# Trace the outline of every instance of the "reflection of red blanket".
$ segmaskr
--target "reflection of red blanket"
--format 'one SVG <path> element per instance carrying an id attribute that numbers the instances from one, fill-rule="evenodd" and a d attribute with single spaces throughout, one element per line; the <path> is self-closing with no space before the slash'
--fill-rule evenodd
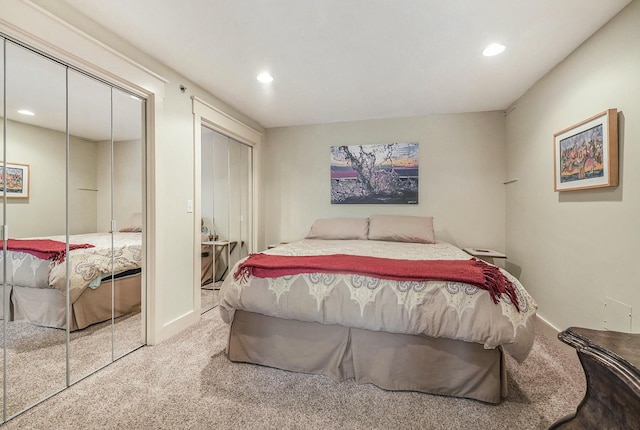
<path id="1" fill-rule="evenodd" d="M 66 252 L 66 243 L 47 239 L 7 239 L 7 250 L 18 252 L 28 253 L 41 259 L 50 260 L 60 263 L 64 261 Z M 69 250 L 94 247 L 94 245 L 88 244 L 69 244 Z"/>
<path id="2" fill-rule="evenodd" d="M 287 256 L 264 254 L 252 254 L 246 261 L 239 265 L 234 275 L 235 279 L 250 277 L 271 278 L 304 273 L 331 273 L 352 274 L 401 281 L 422 281 L 437 280 L 467 283 L 488 291 L 494 303 L 498 303 L 501 295 L 506 293 L 518 311 L 519 306 L 514 286 L 497 267 L 477 259 L 463 260 L 402 260 L 342 254 L 311 256 Z"/>

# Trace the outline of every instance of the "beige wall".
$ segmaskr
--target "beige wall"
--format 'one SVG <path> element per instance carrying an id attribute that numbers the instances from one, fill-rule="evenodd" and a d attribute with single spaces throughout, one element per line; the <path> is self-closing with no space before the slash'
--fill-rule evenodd
<path id="1" fill-rule="evenodd" d="M 66 208 L 65 186 L 66 176 L 65 167 L 66 141 L 64 133 L 9 120 L 7 134 L 7 162 L 28 164 L 30 168 L 30 199 L 8 199 L 7 210 L 7 221 L 11 238 L 59 235 L 65 234 Z M 110 170 L 110 142 L 94 142 L 70 136 L 69 205 L 69 220 L 70 234 L 109 231 L 111 215 Z M 139 141 L 115 142 L 114 193 L 114 209 L 117 225 L 123 224 L 132 213 L 141 211 L 142 191 L 142 155 Z"/>
<path id="2" fill-rule="evenodd" d="M 267 244 L 300 239 L 305 236 L 314 220 L 318 218 L 347 216 L 366 217 L 375 213 L 433 216 L 437 238 L 462 246 L 480 246 L 505 250 L 505 201 L 504 197 L 505 163 L 504 116 L 502 112 L 487 112 L 390 119 L 268 129 L 262 157 L 263 241 L 260 245 L 263 249 Z M 419 205 L 331 205 L 330 200 L 330 147 L 338 145 L 379 144 L 394 142 L 419 142 Z"/>
<path id="3" fill-rule="evenodd" d="M 7 224 L 9 228 L 9 237 L 13 238 L 58 235 L 65 234 L 66 228 L 66 140 L 65 133 L 8 120 L 7 133 L 7 163 L 29 164 L 30 180 L 29 199 L 13 198 L 7 199 Z M 96 189 L 97 148 L 95 143 L 71 137 L 69 159 L 71 171 L 69 177 L 69 194 L 70 210 L 73 215 L 70 219 L 70 233 L 82 233 L 96 230 L 96 193 L 85 188 Z"/>
<path id="4" fill-rule="evenodd" d="M 113 212 L 117 230 L 133 213 L 142 212 L 143 192 L 143 168 L 142 159 L 143 151 L 140 139 L 114 142 L 113 156 L 114 160 L 113 173 L 113 197 L 114 201 Z M 97 175 L 99 184 L 97 194 L 98 200 L 97 231 L 109 231 L 111 227 L 111 141 L 98 143 L 98 158 Z"/>
<path id="5" fill-rule="evenodd" d="M 96 173 L 100 161 L 98 157 L 97 143 L 93 141 L 80 139 L 70 135 L 69 164 L 69 233 L 74 234 L 95 232 L 97 227 L 97 195 L 95 190 L 97 186 Z M 64 209 L 64 197 L 58 204 Z M 60 152 L 64 155 L 64 148 Z"/>
<path id="6" fill-rule="evenodd" d="M 569 326 L 604 327 L 606 297 L 633 307 L 633 331 L 640 331 L 640 265 L 637 260 L 640 255 L 640 168 L 640 38 L 640 2 L 634 1 L 526 93 L 506 119 L 507 165 L 509 176 L 519 178 L 518 182 L 507 185 L 507 251 L 512 271 L 519 273 L 521 280 L 540 305 L 539 314 L 560 330 Z M 553 172 L 553 134 L 608 108 L 619 109 L 620 155 L 620 185 L 616 188 L 558 193 L 554 191 Z M 606 318 L 628 318 L 618 312 Z"/>

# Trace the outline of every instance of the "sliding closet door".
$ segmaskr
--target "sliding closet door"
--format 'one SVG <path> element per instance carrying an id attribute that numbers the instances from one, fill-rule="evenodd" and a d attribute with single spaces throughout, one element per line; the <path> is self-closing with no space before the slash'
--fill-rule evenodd
<path id="1" fill-rule="evenodd" d="M 241 143 L 239 170 L 240 195 L 239 193 L 241 214 L 240 218 L 241 226 L 240 238 L 242 245 L 239 252 L 238 259 L 244 258 L 248 256 L 252 247 L 253 225 L 253 147 Z"/>
<path id="2" fill-rule="evenodd" d="M 140 269 L 130 269 L 130 261 L 135 260 L 142 265 L 142 226 L 143 178 L 144 104 L 142 100 L 78 72 L 69 71 L 69 90 L 70 159 L 69 168 L 69 213 L 71 242 L 96 242 L 96 252 L 109 258 L 107 273 L 101 273 L 87 287 L 70 289 L 71 328 L 69 349 L 70 383 L 75 382 L 143 344 L 144 340 L 143 323 L 141 319 L 142 274 Z M 130 219 L 137 217 L 140 226 L 134 231 L 120 231 Z M 97 321 L 87 326 L 84 317 Z"/>
<path id="3" fill-rule="evenodd" d="M 13 239 L 53 236 L 65 241 L 66 233 L 66 177 L 67 155 L 66 120 L 66 67 L 9 42 L 5 45 L 6 63 L 5 83 L 6 115 L 5 167 L 6 187 L 5 222 L 8 227 L 8 236 Z M 7 273 L 11 272 L 13 312 L 11 321 L 5 320 L 5 373 L 6 395 L 5 399 L 6 417 L 12 416 L 66 387 L 66 331 L 50 327 L 49 322 L 64 322 L 66 318 L 66 294 L 64 282 L 49 289 L 47 277 L 29 275 L 23 270 L 28 266 L 34 275 L 46 274 L 49 262 L 37 259 L 23 253 L 18 260 L 8 261 Z M 45 309 L 37 304 L 45 300 L 53 305 Z M 67 267 L 66 261 L 59 266 L 65 271 Z M 28 321 L 36 320 L 38 325 Z"/>
<path id="4" fill-rule="evenodd" d="M 201 236 L 200 256 L 201 260 L 200 280 L 201 312 L 206 312 L 214 307 L 214 292 L 216 281 L 216 253 L 223 250 L 214 244 L 218 239 L 222 230 L 218 225 L 222 224 L 220 216 L 214 216 L 215 208 L 214 197 L 217 197 L 218 206 L 222 204 L 226 206 L 226 199 L 220 200 L 221 195 L 214 195 L 214 175 L 216 162 L 219 157 L 214 157 L 214 145 L 216 141 L 226 142 L 225 137 L 201 125 Z"/>
<path id="5" fill-rule="evenodd" d="M 229 224 L 230 236 L 237 245 L 230 249 L 230 268 L 242 258 L 247 256 L 250 245 L 251 229 L 252 224 L 250 207 L 251 199 L 251 147 L 229 138 Z"/>
<path id="6" fill-rule="evenodd" d="M 113 232 L 114 254 L 114 269 L 111 284 L 113 292 L 113 336 L 114 360 L 144 344 L 145 334 L 141 329 L 144 325 L 141 312 L 142 288 L 144 276 L 144 266 L 139 270 L 120 270 L 116 261 L 124 251 L 123 246 L 134 240 L 143 245 L 144 226 L 142 215 L 144 211 L 144 164 L 145 120 L 144 116 L 145 104 L 143 100 L 114 88 L 113 93 L 113 137 L 112 152 L 113 156 L 112 171 L 112 216 L 115 228 Z M 127 256 L 142 264 L 143 252 L 142 245 L 139 245 L 134 252 Z M 133 218 L 139 219 L 139 225 L 132 229 L 129 221 Z"/>
<path id="7" fill-rule="evenodd" d="M 218 238 L 209 245 L 202 244 L 202 257 L 203 277 L 201 308 L 203 312 L 209 310 L 213 304 L 213 294 L 217 285 L 231 273 L 233 266 L 239 259 L 248 256 L 251 248 L 252 228 L 252 204 L 253 200 L 252 179 L 253 163 L 251 147 L 212 130 L 202 125 L 201 130 L 201 208 L 204 233 L 210 230 Z M 206 268 L 210 261 L 214 261 L 213 281 L 209 282 Z"/>
<path id="8" fill-rule="evenodd" d="M 229 162 L 228 164 L 229 152 L 229 140 L 226 136 L 213 132 L 213 220 L 214 228 L 218 236 L 218 243 L 229 243 L 231 236 L 229 217 L 230 217 Z M 216 260 L 215 277 L 216 281 L 223 280 L 226 273 L 228 260 L 229 246 L 218 245 L 217 253 L 219 257 Z"/>
<path id="9" fill-rule="evenodd" d="M 211 157 L 209 163 L 203 165 L 203 169 L 208 169 L 206 174 L 210 181 L 202 186 L 205 201 L 211 202 L 211 206 L 203 207 L 202 217 L 205 225 L 210 224 L 214 234 L 215 243 L 210 248 L 214 266 L 212 270 L 213 282 L 202 290 L 201 307 L 203 311 L 210 309 L 214 303 L 215 286 L 219 284 L 226 276 L 229 270 L 228 265 L 230 248 L 236 245 L 231 241 L 229 222 L 229 209 L 230 195 L 228 186 L 229 182 L 229 139 L 225 136 L 207 128 L 206 137 L 203 141 L 207 152 Z"/>
<path id="10" fill-rule="evenodd" d="M 0 251 L 0 282 L 1 286 L 0 319 L 0 336 L 2 339 L 0 353 L 0 387 L 4 387 L 4 360 L 6 344 L 6 331 L 5 316 L 9 316 L 10 287 L 8 283 L 6 267 L 6 238 L 2 230 L 5 224 L 6 193 L 5 193 L 7 182 L 5 173 L 5 139 L 4 134 L 6 118 L 5 112 L 4 83 L 4 61 L 5 39 L 0 37 L 0 144 L 0 231 L 2 242 L 2 248 Z M 4 422 L 5 418 L 4 402 L 5 401 L 4 389 L 0 398 L 0 409 L 2 412 L 0 415 L 0 422 Z"/>
<path id="11" fill-rule="evenodd" d="M 241 144 L 229 138 L 229 230 L 229 234 L 235 246 L 230 248 L 229 259 L 229 266 L 232 267 L 238 259 L 239 254 L 243 244 L 241 240 L 241 233 L 242 229 L 241 222 L 241 200 L 240 196 L 242 192 L 240 181 L 240 164 Z"/>
<path id="12" fill-rule="evenodd" d="M 0 255 L 0 280 L 2 291 L 0 311 L 2 350 L 0 357 L 3 421 L 16 415 L 142 345 L 146 338 L 141 312 L 143 296 L 144 217 L 145 101 L 111 85 L 37 53 L 11 41 L 0 39 L 0 100 L 2 104 L 0 111 L 0 218 L 3 234 Z M 11 245 L 61 247 L 53 257 L 9 248 L 9 238 L 29 241 L 11 241 Z M 75 244 L 83 244 L 80 253 L 69 249 Z"/>
<path id="13" fill-rule="evenodd" d="M 109 202 L 111 189 L 109 180 L 98 183 L 100 172 L 106 169 L 108 175 L 111 162 L 111 87 L 76 71 L 69 69 L 68 76 L 69 167 L 68 186 L 68 212 L 70 241 L 74 243 L 84 243 L 93 242 L 96 233 L 100 233 L 101 240 L 110 247 L 111 244 L 109 215 L 111 210 Z M 83 323 L 75 318 L 76 312 L 79 318 L 84 312 L 101 313 L 110 319 L 112 301 L 110 288 L 105 288 L 97 279 L 87 286 L 70 285 L 69 296 L 70 315 L 69 354 L 69 379 L 72 384 L 111 362 L 112 358 L 112 334 L 110 322 L 97 324 L 77 331 L 77 325 Z M 88 308 L 87 299 L 100 294 L 103 300 L 94 302 L 101 308 L 96 310 L 94 303 Z M 107 211 L 106 221 L 101 215 Z M 102 203 L 105 199 L 107 203 L 106 208 Z M 88 277 L 95 276 L 87 272 Z"/>

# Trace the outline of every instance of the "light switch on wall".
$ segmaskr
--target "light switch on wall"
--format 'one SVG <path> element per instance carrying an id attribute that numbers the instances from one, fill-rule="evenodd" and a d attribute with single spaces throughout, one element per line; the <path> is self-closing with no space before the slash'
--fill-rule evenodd
<path id="1" fill-rule="evenodd" d="M 193 200 L 188 200 L 187 203 L 187 213 L 192 213 L 193 211 Z"/>

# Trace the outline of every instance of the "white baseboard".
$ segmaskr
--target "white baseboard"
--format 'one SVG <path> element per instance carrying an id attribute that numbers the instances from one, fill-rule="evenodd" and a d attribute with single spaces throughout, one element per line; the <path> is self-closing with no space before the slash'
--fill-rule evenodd
<path id="1" fill-rule="evenodd" d="M 576 352 L 574 348 L 566 344 L 558 339 L 558 335 L 561 331 L 545 319 L 539 314 L 537 314 L 537 328 L 540 333 L 546 338 L 550 341 L 559 346 L 559 348 L 563 354 L 565 354 L 568 359 L 578 362 L 578 358 Z"/>
<path id="2" fill-rule="evenodd" d="M 152 345 L 157 344 L 171 337 L 199 321 L 201 316 L 199 312 L 190 311 L 177 318 L 164 324 L 159 332 L 157 332 L 155 338 L 147 344 Z"/>
<path id="3" fill-rule="evenodd" d="M 546 337 L 551 340 L 553 339 L 558 340 L 557 336 L 561 330 L 556 327 L 549 322 L 543 317 L 539 314 L 537 314 L 538 323 L 537 327 L 541 333 Z"/>

